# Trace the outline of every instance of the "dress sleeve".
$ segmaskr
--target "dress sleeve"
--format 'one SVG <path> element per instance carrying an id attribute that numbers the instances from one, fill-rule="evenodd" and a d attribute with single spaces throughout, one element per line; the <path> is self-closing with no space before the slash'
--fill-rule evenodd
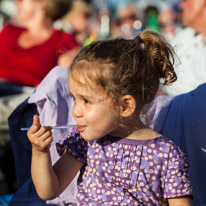
<path id="1" fill-rule="evenodd" d="M 184 196 L 188 195 L 192 195 L 192 190 L 189 178 L 189 165 L 187 161 L 186 155 L 180 150 L 180 148 L 173 145 L 171 148 L 169 155 L 168 164 L 166 175 L 164 181 L 164 187 L 163 185 L 164 193 L 164 197 L 167 198 L 172 198 Z"/>
<path id="2" fill-rule="evenodd" d="M 57 151 L 60 156 L 64 154 L 64 152 L 67 152 L 71 154 L 80 161 L 84 163 L 86 163 L 87 157 L 88 144 L 87 143 L 81 136 L 79 132 L 75 129 L 73 129 L 67 136 L 61 139 L 60 139 L 58 143 L 56 143 L 56 147 Z"/>

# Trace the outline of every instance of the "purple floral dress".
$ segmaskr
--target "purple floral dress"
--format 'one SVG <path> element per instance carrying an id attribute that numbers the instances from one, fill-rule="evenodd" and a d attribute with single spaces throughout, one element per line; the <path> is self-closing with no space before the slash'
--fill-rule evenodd
<path id="1" fill-rule="evenodd" d="M 84 171 L 81 175 L 81 180 L 78 185 L 78 194 L 77 196 L 79 205 L 92 206 L 113 206 L 117 205 L 126 206 L 131 206 L 135 205 L 140 206 L 159 206 L 166 205 L 166 198 L 180 197 L 186 195 L 191 195 L 192 192 L 188 175 L 189 166 L 186 160 L 185 154 L 170 140 L 167 138 L 162 136 L 155 139 L 147 140 L 138 140 L 114 137 L 109 135 L 106 136 L 97 141 L 86 141 L 80 136 L 79 132 L 74 129 L 67 137 L 61 139 L 57 145 L 57 150 L 60 156 L 66 150 L 85 164 Z"/>

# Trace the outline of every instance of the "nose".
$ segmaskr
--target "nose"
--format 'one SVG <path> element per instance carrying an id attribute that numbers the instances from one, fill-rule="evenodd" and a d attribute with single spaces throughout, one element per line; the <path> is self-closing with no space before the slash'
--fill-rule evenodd
<path id="1" fill-rule="evenodd" d="M 72 110 L 72 115 L 76 118 L 78 118 L 82 117 L 82 114 L 80 105 L 76 103 L 74 103 Z"/>

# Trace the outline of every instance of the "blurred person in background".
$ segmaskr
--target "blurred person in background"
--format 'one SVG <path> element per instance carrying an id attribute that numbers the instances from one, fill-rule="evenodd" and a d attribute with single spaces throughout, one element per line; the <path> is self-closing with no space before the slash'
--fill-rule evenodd
<path id="1" fill-rule="evenodd" d="M 205 57 L 206 51 L 206 0 L 183 0 L 179 5 L 182 10 L 182 22 L 184 27 L 175 37 L 172 42 L 175 47 L 180 63 L 175 69 L 177 76 L 177 81 L 167 88 L 162 85 L 162 92 L 167 95 L 157 97 L 157 98 L 152 107 L 156 107 L 153 111 L 153 108 L 150 113 L 150 122 L 153 116 L 158 116 L 157 120 L 153 120 L 155 126 L 154 129 L 166 136 L 172 137 L 172 139 L 187 154 L 190 166 L 190 179 L 192 184 L 193 196 L 193 202 L 194 206 L 206 206 L 206 191 L 205 187 L 206 183 L 206 137 L 205 139 L 206 129 L 205 125 L 206 121 L 206 61 Z"/>
<path id="2" fill-rule="evenodd" d="M 75 35 L 75 37 L 79 44 L 82 45 L 85 40 L 88 36 L 89 30 L 89 18 L 92 13 L 92 9 L 91 7 L 86 1 L 82 0 L 74 0 L 72 8 L 69 12 L 60 19 L 54 22 L 54 27 L 61 30 Z"/>
<path id="3" fill-rule="evenodd" d="M 140 11 L 135 4 L 129 3 L 131 4 L 121 4 L 117 10 L 117 15 L 116 13 L 115 19 L 112 23 L 111 35 L 112 37 L 116 37 L 120 36 L 127 39 L 131 39 L 135 37 L 141 30 L 142 32 L 142 26 L 141 15 Z"/>
<path id="4" fill-rule="evenodd" d="M 143 13 L 143 24 L 144 28 L 149 29 L 151 29 L 159 32 L 160 31 L 158 18 L 159 12 L 159 7 L 155 4 L 149 4 L 144 8 Z"/>
<path id="5" fill-rule="evenodd" d="M 71 8 L 72 1 L 64 0 L 14 0 L 17 10 L 17 14 L 15 19 L 11 23 L 4 26 L 0 33 L 0 96 L 6 96 L 6 97 L 0 99 L 0 104 L 5 102 L 4 98 L 9 102 L 8 98 L 11 98 L 10 94 L 22 93 L 22 99 L 19 95 L 16 101 L 12 98 L 12 103 L 2 107 L 0 111 L 1 116 L 0 123 L 2 118 L 8 117 L 9 113 L 25 98 L 24 95 L 28 96 L 32 92 L 34 87 L 36 87 L 52 68 L 56 66 L 56 65 L 68 67 L 76 53 L 78 49 L 78 44 L 73 34 L 70 34 L 54 29 L 53 22 L 67 13 Z M 28 91 L 29 94 L 24 94 L 24 90 Z M 29 91 L 25 89 L 30 88 L 32 88 Z"/>
<path id="6" fill-rule="evenodd" d="M 173 8 L 173 5 L 167 3 L 162 5 L 159 10 L 158 19 L 160 30 L 160 31 L 168 40 L 172 40 L 175 36 L 177 32 L 178 27 L 177 22 L 177 15 Z"/>
<path id="7" fill-rule="evenodd" d="M 58 65 L 68 67 L 79 47 L 74 35 L 70 34 L 54 29 L 53 22 L 67 13 L 71 8 L 72 1 L 64 0 L 15 0 L 14 2 L 17 9 L 17 14 L 14 20 L 3 27 L 0 33 L 0 137 L 1 143 L 3 142 L 1 153 L 1 161 L 0 169 L 4 170 L 3 165 L 6 165 L 7 169 L 14 172 L 12 163 L 12 159 L 8 154 L 5 158 L 4 154 L 9 153 L 10 147 L 3 147 L 9 142 L 8 131 L 8 117 L 15 108 L 18 105 L 32 93 L 34 89 L 54 66 Z M 14 191 L 10 189 L 4 189 L 3 193 Z M 5 173 L 5 179 L 11 179 L 11 177 L 6 177 L 9 173 Z"/>
<path id="8" fill-rule="evenodd" d="M 177 77 L 177 81 L 172 84 L 167 88 L 162 85 L 161 89 L 165 94 L 170 95 L 176 95 L 185 93 L 190 91 L 196 88 L 200 85 L 206 82 L 206 60 L 205 56 L 206 52 L 206 0 L 185 0 L 181 1 L 179 5 L 182 10 L 182 22 L 185 28 L 178 32 L 177 36 L 173 39 L 172 43 L 175 47 L 177 53 L 180 60 L 180 64 L 176 68 Z"/>
<path id="9" fill-rule="evenodd" d="M 52 68 L 57 65 L 64 66 L 68 66 L 74 57 L 73 49 L 78 45 L 73 35 L 64 33 L 64 32 L 53 29 L 53 22 L 64 15 L 71 7 L 71 1 L 65 0 L 14 0 L 17 10 L 16 18 L 12 23 L 5 26 L 0 34 L 0 41 L 1 45 L 0 50 L 0 79 L 23 86 L 29 86 L 34 87 L 40 83 L 41 81 Z"/>

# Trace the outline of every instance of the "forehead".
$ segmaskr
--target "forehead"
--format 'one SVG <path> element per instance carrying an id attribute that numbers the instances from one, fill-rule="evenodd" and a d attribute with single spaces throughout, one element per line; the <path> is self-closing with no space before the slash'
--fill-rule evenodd
<path id="1" fill-rule="evenodd" d="M 104 90 L 94 85 L 92 86 L 87 84 L 83 79 L 77 82 L 77 81 L 72 78 L 72 76 L 69 76 L 69 83 L 70 93 L 76 98 L 87 98 L 94 103 L 110 103 L 111 101 L 109 97 L 105 94 Z"/>
<path id="2" fill-rule="evenodd" d="M 93 64 L 90 62 L 83 60 L 81 60 L 74 64 L 69 72 L 69 80 L 70 78 L 72 82 L 73 81 L 85 87 L 90 87 L 93 89 L 99 87 L 96 80 L 97 74 L 98 69 L 97 71 L 95 64 Z"/>
<path id="3" fill-rule="evenodd" d="M 84 88 L 86 87 L 86 83 L 85 79 L 81 76 L 83 75 L 78 75 L 80 76 L 76 77 L 76 74 L 74 78 L 74 74 L 69 73 L 69 75 L 68 80 L 70 89 L 77 88 Z"/>
<path id="4" fill-rule="evenodd" d="M 73 93 L 82 93 L 86 94 L 86 93 L 91 95 L 92 94 L 99 93 L 101 91 L 99 87 L 93 82 L 86 79 L 85 78 L 83 75 L 78 75 L 78 77 L 74 76 L 74 74 L 70 74 L 68 79 L 70 91 Z"/>

